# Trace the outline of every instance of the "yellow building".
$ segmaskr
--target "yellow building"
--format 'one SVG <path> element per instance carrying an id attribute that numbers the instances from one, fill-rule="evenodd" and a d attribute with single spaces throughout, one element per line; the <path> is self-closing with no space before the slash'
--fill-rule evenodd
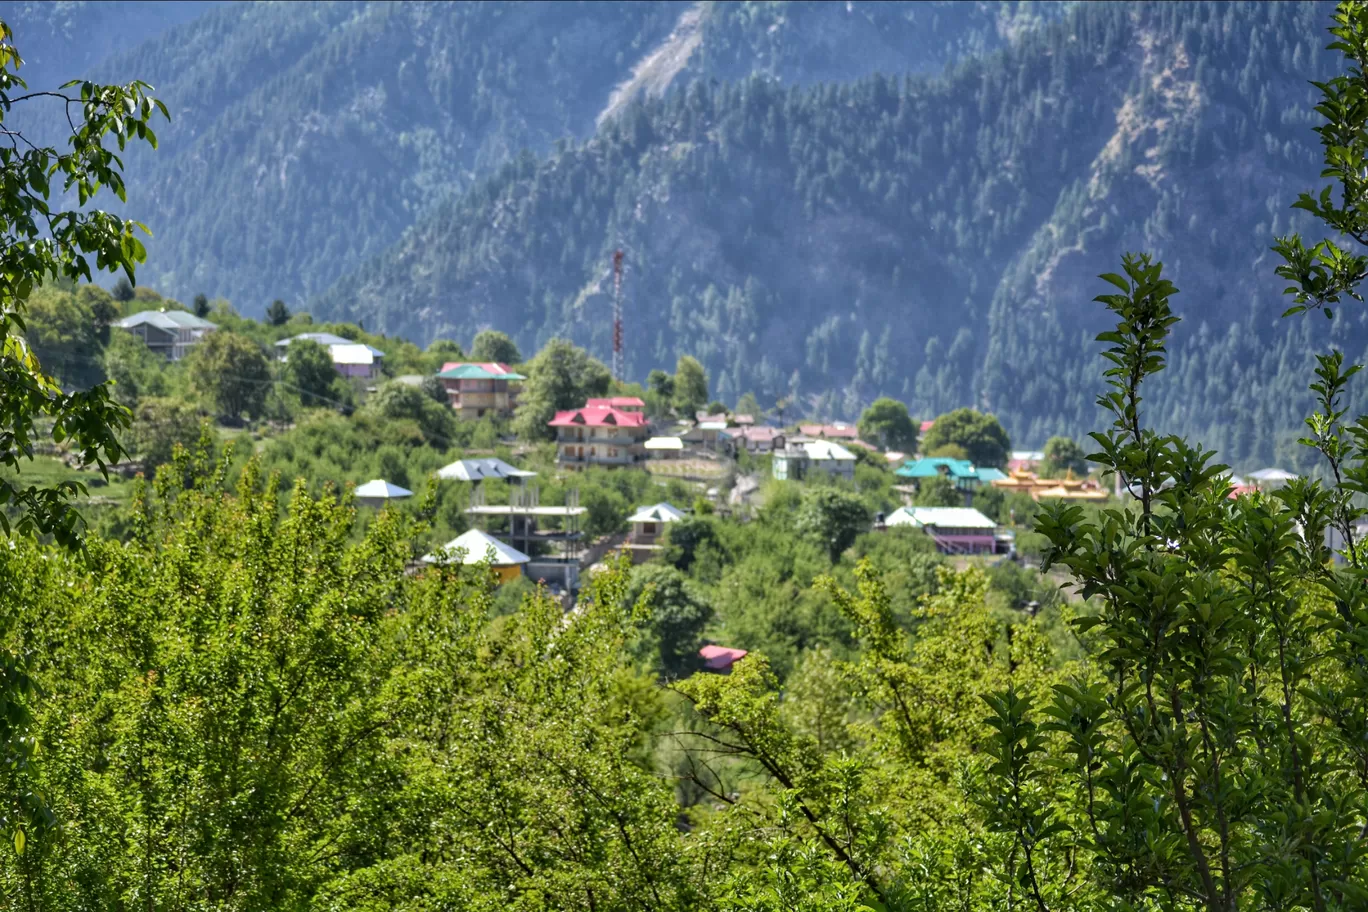
<path id="1" fill-rule="evenodd" d="M 425 556 L 422 560 L 427 563 L 438 563 L 457 562 L 467 565 L 475 565 L 487 561 L 501 584 L 522 575 L 522 566 L 531 560 L 528 556 L 478 529 L 471 529 L 445 545 L 439 552 Z"/>
<path id="2" fill-rule="evenodd" d="M 1101 501 L 1107 499 L 1108 494 L 1089 479 L 1076 479 L 1071 471 L 1062 479 L 1040 478 L 1034 473 L 1022 468 L 1013 469 L 1005 478 L 993 480 L 992 484 L 1000 490 L 1026 493 L 1034 499 L 1060 499 L 1084 501 Z"/>

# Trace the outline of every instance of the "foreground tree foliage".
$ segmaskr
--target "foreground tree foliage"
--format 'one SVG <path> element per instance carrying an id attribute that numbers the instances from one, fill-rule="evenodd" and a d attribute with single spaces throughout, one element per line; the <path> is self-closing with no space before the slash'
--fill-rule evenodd
<path id="1" fill-rule="evenodd" d="M 1176 290 L 1147 256 L 1128 256 L 1099 301 L 1114 313 L 1101 406 L 1114 416 L 1088 459 L 1117 475 L 1135 498 L 1102 511 L 1055 503 L 1037 518 L 1046 563 L 1068 570 L 1084 600 L 1058 605 L 1043 579 L 1011 565 L 950 571 L 912 531 L 867 534 L 868 505 L 833 484 L 775 484 L 751 524 L 700 514 L 670 524 L 660 562 L 629 573 L 624 561 L 592 575 L 570 609 L 526 580 L 499 591 L 488 566 L 425 566 L 441 498 L 434 487 L 417 507 L 368 514 L 363 530 L 346 495 L 297 487 L 286 500 L 254 456 L 238 474 L 206 429 L 191 453 L 183 414 L 152 484 L 140 483 L 125 542 L 93 539 L 83 551 L 19 539 L 0 549 L 2 822 L 14 838 L 0 853 L 0 894 L 6 907 L 31 909 L 698 910 L 865 912 L 1358 910 L 1368 906 L 1368 579 L 1355 498 L 1368 494 L 1368 419 L 1349 423 L 1342 401 L 1358 368 L 1337 352 L 1320 358 L 1306 443 L 1326 461 L 1325 477 L 1234 500 L 1213 454 L 1152 428 L 1142 407 L 1146 381 L 1166 366 Z M 1335 229 L 1357 226 L 1368 6 L 1343 4 L 1336 32 L 1353 74 L 1327 85 L 1323 114 L 1338 126 L 1326 152 L 1345 189 L 1344 212 L 1320 213 Z M 603 366 L 563 341 L 533 358 L 521 421 L 541 421 L 561 400 L 610 387 Z M 441 406 L 420 388 L 385 385 L 352 425 L 331 414 L 302 429 L 325 441 L 367 425 L 423 439 L 423 415 Z M 1008 444 L 994 418 L 964 411 L 927 436 L 999 464 Z M 1355 294 L 1362 264 L 1335 278 L 1300 267 L 1292 241 L 1280 242 L 1301 307 Z M 725 675 L 698 673 L 697 646 L 720 629 L 751 651 Z M 1313 257 L 1326 268 L 1345 257 L 1322 244 Z"/>
<path id="2" fill-rule="evenodd" d="M 493 587 L 487 568 L 445 567 L 406 576 L 415 530 L 393 513 L 382 514 L 359 545 L 347 543 L 354 512 L 348 503 L 297 491 L 281 517 L 273 481 L 248 468 L 234 494 L 221 490 L 222 469 L 182 453 L 143 501 L 136 536 L 126 544 L 94 542 L 85 556 L 64 556 L 26 545 L 0 551 L 0 574 L 15 630 L 36 647 L 31 670 L 45 693 L 36 728 L 49 751 L 42 769 L 5 774 L 49 795 L 59 827 L 31 835 L 26 851 L 0 865 L 0 885 L 27 908 L 300 908 L 312 901 L 350 908 L 631 908 L 644 896 L 659 895 L 655 908 L 686 907 L 670 791 L 641 764 L 643 723 L 655 712 L 653 697 L 619 662 L 630 619 L 624 613 L 625 575 L 614 571 L 597 580 L 571 624 L 557 602 L 536 594 L 497 630 L 487 624 Z"/>
<path id="3" fill-rule="evenodd" d="M 138 81 L 121 87 L 76 83 L 57 93 L 28 93 L 18 71 L 22 63 L 8 26 L 0 20 L 0 123 L 15 104 L 54 103 L 65 107 L 70 149 L 61 152 L 9 128 L 0 147 L 0 350 L 0 466 L 20 471 L 40 438 L 70 445 L 85 462 L 104 468 L 124 454 L 115 433 L 129 424 L 129 413 L 112 400 L 106 385 L 67 394 L 41 363 L 25 335 L 30 296 L 46 278 L 92 281 L 95 271 L 123 272 L 131 289 L 135 267 L 145 259 L 145 250 L 135 234 L 136 223 L 84 206 L 105 187 L 126 202 L 121 159 L 103 144 L 112 136 L 121 152 L 130 140 L 157 144 L 150 126 L 154 113 L 166 114 L 166 107 L 147 93 L 150 87 Z M 53 535 L 68 546 L 80 542 L 80 518 L 69 502 L 86 491 L 80 483 L 68 480 L 51 487 L 24 483 L 18 477 L 0 477 L 0 504 L 18 508 L 18 530 Z M 63 193 L 75 193 L 83 209 L 67 211 L 55 210 L 48 203 L 57 180 Z M 0 510 L 0 530 L 10 531 L 10 517 Z"/>

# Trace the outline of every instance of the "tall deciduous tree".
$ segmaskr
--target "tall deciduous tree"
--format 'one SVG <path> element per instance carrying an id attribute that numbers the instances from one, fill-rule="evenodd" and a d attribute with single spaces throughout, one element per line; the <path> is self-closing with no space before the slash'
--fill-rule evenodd
<path id="1" fill-rule="evenodd" d="M 681 572 L 666 564 L 649 563 L 633 569 L 627 596 L 630 605 L 643 600 L 651 609 L 646 631 L 655 671 L 665 678 L 678 678 L 686 676 L 700 667 L 699 649 L 703 644 L 703 631 L 713 616 L 713 608 Z"/>
<path id="2" fill-rule="evenodd" d="M 882 448 L 911 453 L 916 451 L 918 436 L 918 428 L 913 422 L 904 403 L 885 396 L 874 401 L 862 414 L 857 425 L 862 439 L 876 443 Z"/>
<path id="3" fill-rule="evenodd" d="M 272 383 L 270 364 L 259 345 L 247 337 L 223 330 L 207 333 L 187 358 L 187 369 L 193 386 L 223 419 L 236 419 L 243 415 L 258 417 L 264 408 Z"/>
<path id="4" fill-rule="evenodd" d="M 515 414 L 515 427 L 520 436 L 530 439 L 550 439 L 553 435 L 547 425 L 557 411 L 583 406 L 588 398 L 605 395 L 611 383 L 611 373 L 602 363 L 593 358 L 583 349 L 564 339 L 552 339 L 525 367 L 524 372 L 527 377 L 519 397 L 519 404 Z"/>
<path id="5" fill-rule="evenodd" d="M 522 356 L 517 346 L 508 335 L 500 331 L 487 329 L 477 334 L 472 342 L 470 357 L 472 361 L 484 363 L 489 362 L 516 364 L 523 362 Z"/>
<path id="6" fill-rule="evenodd" d="M 961 408 L 938 417 L 921 442 L 922 451 L 931 452 L 943 446 L 952 444 L 962 447 L 971 461 L 980 466 L 991 467 L 1001 467 L 1006 464 L 1010 450 L 1010 440 L 1005 430 L 994 415 L 980 413 L 970 408 Z"/>
<path id="7" fill-rule="evenodd" d="M 46 276 L 93 282 L 93 269 L 124 273 L 121 281 L 131 289 L 136 265 L 145 260 L 145 250 L 135 234 L 136 223 L 87 205 L 104 187 L 126 201 L 121 158 L 103 144 L 112 136 L 121 153 L 130 140 L 157 145 L 150 125 L 155 111 L 166 116 L 166 106 L 149 95 L 143 82 L 114 87 L 85 82 L 53 92 L 28 92 L 17 72 L 22 64 L 8 25 L 0 21 L 0 125 L 7 135 L 0 147 L 0 371 L 0 463 L 7 471 L 0 481 L 0 531 L 49 534 L 61 545 L 72 549 L 82 543 L 84 525 L 71 500 L 86 492 L 83 483 L 68 479 L 52 484 L 26 480 L 21 473 L 41 437 L 70 446 L 85 463 L 97 465 L 107 479 L 107 465 L 125 454 L 116 434 L 130 424 L 129 412 L 112 399 L 105 385 L 67 394 L 47 372 L 24 336 L 29 297 Z M 0 796 L 0 825 L 22 853 L 29 832 L 52 822 L 41 793 L 21 781 L 30 771 L 36 745 L 28 706 L 35 689 L 21 658 L 7 647 L 0 651 L 0 701 L 7 707 L 0 725 L 0 764 L 6 775 Z M 48 102 L 63 106 L 72 132 L 63 150 L 38 144 L 4 121 L 15 105 Z M 64 211 L 49 206 L 54 180 L 62 182 L 59 192 L 74 196 L 80 208 Z"/>
<path id="8" fill-rule="evenodd" d="M 869 512 L 859 498 L 848 492 L 828 487 L 822 487 L 805 491 L 794 521 L 795 529 L 825 549 L 834 564 L 842 553 L 852 544 L 857 536 L 868 529 L 870 519 Z"/>
<path id="9" fill-rule="evenodd" d="M 1082 447 L 1071 438 L 1060 436 L 1050 437 L 1045 446 L 1041 473 L 1048 478 L 1062 476 L 1069 472 L 1079 475 L 1086 475 L 1088 470 L 1086 454 Z"/>
<path id="10" fill-rule="evenodd" d="M 329 350 L 317 342 L 307 339 L 297 339 L 287 347 L 284 369 L 284 378 L 305 407 L 330 407 L 336 398 L 333 394 L 334 386 L 340 378 L 335 367 Z"/>
<path id="11" fill-rule="evenodd" d="M 679 357 L 673 379 L 672 402 L 674 409 L 683 417 L 692 418 L 697 411 L 703 409 L 708 401 L 708 380 L 705 370 L 699 361 L 691 356 L 684 355 Z"/>

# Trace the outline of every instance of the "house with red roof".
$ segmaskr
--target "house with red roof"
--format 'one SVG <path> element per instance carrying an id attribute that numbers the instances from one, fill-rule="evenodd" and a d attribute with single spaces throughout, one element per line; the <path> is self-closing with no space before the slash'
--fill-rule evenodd
<path id="1" fill-rule="evenodd" d="M 461 419 L 476 419 L 489 415 L 510 418 L 516 405 L 518 390 L 525 377 L 513 371 L 507 364 L 494 362 L 447 362 L 437 376 L 446 390 L 452 408 Z"/>
<path id="2" fill-rule="evenodd" d="M 703 667 L 705 671 L 721 674 L 729 674 L 733 665 L 747 655 L 747 650 L 726 647 L 709 643 L 699 650 L 699 656 L 703 662 Z"/>
<path id="3" fill-rule="evenodd" d="M 645 413 L 625 410 L 608 405 L 587 405 L 581 408 L 558 412 L 548 425 L 557 431 L 557 464 L 575 469 L 591 465 L 613 466 L 635 465 L 645 461 L 647 454 L 645 443 L 652 433 Z"/>

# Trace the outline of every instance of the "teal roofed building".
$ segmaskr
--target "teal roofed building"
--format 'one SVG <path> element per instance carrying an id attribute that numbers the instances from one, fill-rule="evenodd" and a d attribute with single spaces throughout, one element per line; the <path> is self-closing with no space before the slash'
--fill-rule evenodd
<path id="1" fill-rule="evenodd" d="M 943 457 L 930 457 L 907 461 L 894 473 L 898 476 L 918 482 L 922 479 L 940 476 L 950 479 L 959 490 L 970 491 L 976 489 L 982 482 L 978 469 L 968 460 Z"/>
<path id="2" fill-rule="evenodd" d="M 519 385 L 526 377 L 511 370 L 507 364 L 492 362 L 448 362 L 437 375 L 447 392 L 452 409 L 463 419 L 477 419 L 489 414 L 510 418 L 516 405 Z"/>

